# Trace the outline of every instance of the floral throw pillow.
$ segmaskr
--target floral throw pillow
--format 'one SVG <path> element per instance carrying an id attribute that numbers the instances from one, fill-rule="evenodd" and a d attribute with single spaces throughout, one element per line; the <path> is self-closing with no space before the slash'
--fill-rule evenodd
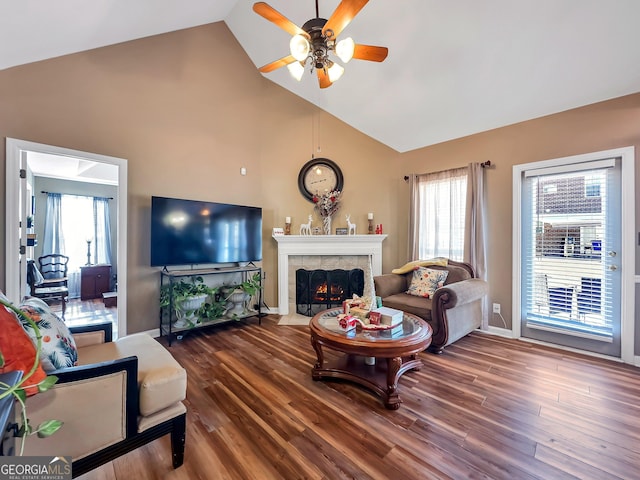
<path id="1" fill-rule="evenodd" d="M 432 297 L 436 289 L 443 286 L 449 272 L 446 270 L 439 270 L 422 267 L 416 267 L 414 270 L 412 279 L 409 288 L 406 293 L 412 295 L 428 298 Z"/>
<path id="2" fill-rule="evenodd" d="M 14 312 L 10 311 L 5 306 L 0 306 L 0 351 L 4 359 L 4 363 L 0 368 L 0 373 L 11 372 L 9 371 L 20 370 L 26 376 L 33 366 L 36 356 L 36 351 L 30 338 L 23 329 Z M 27 378 L 23 386 L 25 393 L 29 396 L 38 393 L 38 388 L 36 385 L 46 378 L 47 376 L 39 363 L 31 377 Z M 8 301 L 0 291 L 0 296 L 4 301 Z"/>
<path id="3" fill-rule="evenodd" d="M 77 350 L 74 338 L 65 323 L 56 315 L 52 312 L 50 308 L 42 299 L 31 297 L 24 300 L 20 305 L 20 309 L 30 315 L 38 326 L 42 335 L 41 358 L 41 362 L 45 372 L 50 372 L 57 369 L 75 366 L 77 362 Z M 28 323 L 23 321 L 22 326 L 36 345 L 36 337 L 35 332 Z"/>

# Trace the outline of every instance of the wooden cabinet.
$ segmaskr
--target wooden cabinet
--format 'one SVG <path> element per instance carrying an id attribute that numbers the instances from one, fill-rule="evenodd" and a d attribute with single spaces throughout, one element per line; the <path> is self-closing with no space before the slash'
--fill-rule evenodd
<path id="1" fill-rule="evenodd" d="M 81 300 L 87 300 L 97 298 L 102 299 L 102 294 L 110 291 L 111 265 L 104 264 L 100 265 L 89 265 L 81 267 Z"/>

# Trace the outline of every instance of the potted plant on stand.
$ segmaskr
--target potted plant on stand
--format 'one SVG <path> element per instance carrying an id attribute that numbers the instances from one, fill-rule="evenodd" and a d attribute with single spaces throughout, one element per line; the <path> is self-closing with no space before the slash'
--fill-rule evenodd
<path id="1" fill-rule="evenodd" d="M 175 283 L 164 285 L 161 290 L 160 299 L 160 308 L 166 308 L 171 307 L 178 320 L 172 326 L 179 328 L 197 326 L 200 322 L 202 317 L 209 318 L 209 315 L 213 313 L 209 306 L 208 312 L 203 307 L 208 298 L 215 300 L 217 289 L 207 286 L 201 276 L 193 276 L 190 281 L 181 280 Z M 207 312 L 207 316 L 202 314 Z"/>
<path id="2" fill-rule="evenodd" d="M 261 280 L 260 273 L 257 272 L 239 284 L 226 286 L 225 290 L 227 293 L 226 299 L 232 304 L 227 312 L 227 316 L 233 318 L 237 318 L 247 313 L 246 303 L 261 289 Z"/>

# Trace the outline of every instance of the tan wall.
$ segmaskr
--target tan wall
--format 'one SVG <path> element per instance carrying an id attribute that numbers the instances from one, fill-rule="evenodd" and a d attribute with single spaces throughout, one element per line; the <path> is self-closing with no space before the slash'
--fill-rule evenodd
<path id="1" fill-rule="evenodd" d="M 297 188 L 297 172 L 312 155 L 312 122 L 319 126 L 322 155 L 340 164 L 345 177 L 344 204 L 333 226 L 347 226 L 343 214 L 350 213 L 361 230 L 365 229 L 367 212 L 373 211 L 390 236 L 385 242 L 383 263 L 388 270 L 398 263 L 398 237 L 392 233 L 396 227 L 398 191 L 402 184 L 393 167 L 398 154 L 262 77 L 223 23 L 216 23 L 0 71 L 0 136 L 15 138 L 128 159 L 129 174 L 128 261 L 128 332 L 157 329 L 159 270 L 149 267 L 150 196 L 155 195 L 263 206 L 264 222 L 264 267 L 267 275 L 266 303 L 276 307 L 276 245 L 271 236 L 272 226 L 284 226 L 284 216 L 292 216 L 294 229 L 312 212 L 312 204 L 302 197 Z M 5 148 L 0 149 L 1 186 L 5 185 Z M 0 268 L 5 269 L 4 235 L 0 239 Z M 5 206 L 5 194 L 0 195 L 3 226 Z M 247 168 L 247 176 L 240 176 L 240 167 Z"/>
<path id="2" fill-rule="evenodd" d="M 124 158 L 129 164 L 128 282 L 129 286 L 129 333 L 157 328 L 158 271 L 149 267 L 149 207 L 152 194 L 262 206 L 264 214 L 264 267 L 267 275 L 266 302 L 276 307 L 276 251 L 270 228 L 284 225 L 284 216 L 292 216 L 294 232 L 313 208 L 297 191 L 297 171 L 314 154 L 336 160 L 345 175 L 344 205 L 333 226 L 347 226 L 343 216 L 349 212 L 362 232 L 366 226 L 366 212 L 374 212 L 376 223 L 383 223 L 389 237 L 384 243 L 383 268 L 386 273 L 406 260 L 408 187 L 402 178 L 405 174 L 440 170 L 491 159 L 495 167 L 487 171 L 489 222 L 489 269 L 492 302 L 500 302 L 508 325 L 511 321 L 511 273 L 512 165 L 630 145 L 640 146 L 640 94 L 621 98 L 401 154 L 384 146 L 262 77 L 223 23 L 216 23 L 0 71 L 0 135 Z M 4 185 L 5 166 L 4 149 L 0 149 L 0 183 Z M 0 237 L 0 267 L 4 272 L 4 237 Z M 312 141 L 312 124 L 319 124 L 320 138 Z M 4 225 L 5 197 L 0 194 L 0 214 Z M 238 174 L 241 166 L 247 167 L 247 177 Z M 636 350 L 640 352 L 640 334 L 636 333 Z M 496 317 L 490 324 L 502 326 Z M 323 151 L 313 152 L 318 142 Z"/>
<path id="3" fill-rule="evenodd" d="M 511 327 L 512 282 L 512 169 L 514 165 L 628 146 L 635 146 L 637 159 L 640 154 L 640 94 L 636 94 L 525 122 L 436 145 L 407 153 L 402 157 L 411 173 L 422 173 L 462 166 L 472 162 L 491 161 L 494 166 L 486 171 L 489 243 L 488 254 L 488 271 L 491 288 L 490 301 L 502 303 L 502 314 Z M 640 352 L 640 322 L 636 322 L 636 352 Z M 489 323 L 502 328 L 502 322 L 494 316 Z M 640 184 L 640 168 L 636 167 L 636 185 Z M 640 262 L 640 251 L 636 248 L 636 263 Z M 640 219 L 640 208 L 636 208 L 636 216 Z M 640 269 L 632 265 L 637 274 Z M 636 187 L 638 198 L 640 190 Z"/>

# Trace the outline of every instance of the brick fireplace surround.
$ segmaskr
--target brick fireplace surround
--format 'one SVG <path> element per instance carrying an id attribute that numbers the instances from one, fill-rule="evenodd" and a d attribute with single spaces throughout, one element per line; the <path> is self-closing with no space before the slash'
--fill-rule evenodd
<path id="1" fill-rule="evenodd" d="M 278 244 L 278 314 L 287 315 L 291 312 L 295 312 L 295 272 L 297 268 L 314 269 L 341 269 L 362 268 L 365 273 L 365 294 L 369 292 L 373 293 L 373 276 L 382 274 L 382 243 L 387 235 L 315 235 L 305 236 L 298 235 L 272 236 Z"/>

